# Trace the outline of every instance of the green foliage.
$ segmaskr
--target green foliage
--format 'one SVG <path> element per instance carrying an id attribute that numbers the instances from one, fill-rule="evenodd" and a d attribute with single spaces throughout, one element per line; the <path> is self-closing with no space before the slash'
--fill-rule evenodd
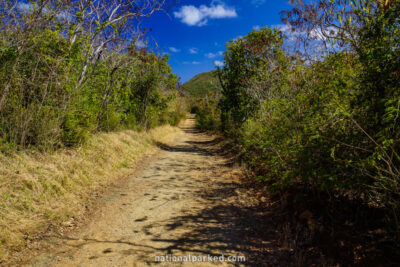
<path id="1" fill-rule="evenodd" d="M 188 94 L 192 96 L 191 101 L 191 107 L 190 111 L 192 114 L 196 114 L 196 124 L 198 128 L 205 130 L 219 130 L 221 126 L 220 119 L 220 111 L 217 107 L 218 102 L 220 97 L 222 88 L 220 82 L 217 71 L 211 71 L 203 73 L 197 75 L 189 81 L 184 84 L 183 87 Z"/>
<path id="2" fill-rule="evenodd" d="M 203 128 L 215 128 L 215 117 L 220 113 L 222 130 L 241 145 L 243 153 L 258 180 L 268 184 L 271 191 L 284 190 L 300 187 L 312 192 L 324 191 L 331 196 L 339 194 L 386 208 L 391 215 L 391 229 L 400 236 L 399 222 L 400 206 L 400 130 L 399 126 L 400 102 L 400 3 L 379 4 L 360 1 L 359 5 L 347 5 L 349 12 L 342 13 L 341 5 L 334 3 L 307 6 L 295 9 L 294 25 L 315 27 L 321 21 L 309 16 L 321 11 L 321 15 L 339 18 L 343 31 L 332 37 L 326 37 L 326 44 L 343 46 L 321 52 L 322 56 L 317 61 L 307 61 L 283 48 L 283 39 L 279 31 L 267 28 L 254 31 L 243 37 L 228 43 L 224 61 L 225 65 L 220 71 L 223 87 L 222 94 L 202 104 L 197 112 L 197 124 Z M 319 39 L 308 42 L 322 46 Z M 314 7 L 315 13 L 310 12 Z"/>
<path id="3" fill-rule="evenodd" d="M 218 108 L 218 102 L 220 98 L 219 94 L 214 92 L 208 92 L 203 98 L 196 101 L 196 106 L 194 106 L 194 111 L 196 111 L 196 126 L 201 129 L 206 130 L 220 130 L 221 126 L 220 117 L 221 112 Z"/>
<path id="4" fill-rule="evenodd" d="M 360 77 L 361 90 L 355 106 L 359 107 L 359 112 L 355 118 L 358 122 L 360 130 L 364 132 L 364 139 L 368 140 L 370 153 L 360 163 L 368 176 L 372 177 L 374 182 L 371 186 L 373 195 L 392 209 L 395 224 L 398 237 L 400 237 L 400 190 L 398 186 L 400 182 L 400 128 L 398 121 L 400 98 L 400 3 L 395 1 L 391 2 L 387 1 L 375 12 L 359 11 L 358 14 L 364 26 L 360 31 L 360 41 L 357 51 L 361 63 L 363 67 Z"/>
<path id="5" fill-rule="evenodd" d="M 148 129 L 165 123 L 178 124 L 185 111 L 176 89 L 178 79 L 168 64 L 168 58 L 143 49 L 137 49 L 134 43 L 122 49 L 116 45 L 107 47 L 96 59 L 88 59 L 87 54 L 93 49 L 88 41 L 92 33 L 83 31 L 78 40 L 73 40 L 63 32 L 53 27 L 55 21 L 46 22 L 46 14 L 38 14 L 39 19 L 24 31 L 12 28 L 6 28 L 8 21 L 2 21 L 5 30 L 0 33 L 0 145 L 3 150 L 13 147 L 25 148 L 52 149 L 64 146 L 71 146 L 84 142 L 90 134 L 96 131 L 113 131 L 127 128 L 134 129 Z M 24 23 L 36 18 L 28 14 L 21 14 L 20 22 Z"/>
<path id="6" fill-rule="evenodd" d="M 56 145 L 59 141 L 60 133 L 59 129 L 62 121 L 59 115 L 64 104 L 60 101 L 67 96 L 65 88 L 69 72 L 67 42 L 55 31 L 46 30 L 25 35 L 24 38 L 27 44 L 25 50 L 16 52 L 11 57 L 9 52 L 19 50 L 12 44 L 3 43 L 0 56 L 0 60 L 4 63 L 0 69 L 0 80 L 2 84 L 2 112 L 0 118 L 0 127 L 3 136 L 7 142 L 15 143 L 22 146 L 28 146 L 32 145 L 46 147 Z"/>
<path id="7" fill-rule="evenodd" d="M 183 86 L 188 94 L 192 97 L 196 98 L 200 98 L 204 96 L 209 92 L 214 92 L 219 93 L 222 89 L 217 75 L 217 71 L 211 71 L 209 72 L 201 73 L 197 75 L 190 80 L 183 84 Z"/>
<path id="8" fill-rule="evenodd" d="M 287 67 L 286 60 L 282 47 L 283 39 L 280 35 L 279 31 L 268 28 L 263 28 L 258 31 L 255 30 L 242 38 L 240 38 L 227 44 L 227 50 L 225 53 L 225 63 L 224 67 L 221 71 L 221 77 L 223 81 L 223 86 L 222 97 L 220 103 L 222 123 L 225 130 L 230 130 L 225 127 L 231 127 L 232 132 L 254 114 L 270 93 L 274 93 L 269 86 L 275 79 L 280 80 Z M 278 82 L 276 87 L 281 90 Z"/>
<path id="9" fill-rule="evenodd" d="M 63 122 L 61 126 L 62 134 L 62 142 L 67 146 L 72 146 L 72 145 L 84 142 L 89 136 L 91 132 L 95 130 L 96 125 L 93 116 L 88 112 L 84 110 L 76 109 L 71 109 L 65 114 Z"/>

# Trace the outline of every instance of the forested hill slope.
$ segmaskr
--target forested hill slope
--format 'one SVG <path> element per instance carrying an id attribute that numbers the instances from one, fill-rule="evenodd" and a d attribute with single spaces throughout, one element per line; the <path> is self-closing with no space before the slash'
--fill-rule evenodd
<path id="1" fill-rule="evenodd" d="M 201 73 L 195 76 L 190 80 L 187 82 L 183 84 L 183 86 L 191 97 L 201 97 L 207 94 L 207 92 L 211 91 L 215 92 L 219 92 L 221 91 L 221 87 L 219 81 L 217 73 L 217 71 L 209 71 L 211 72 L 207 72 Z"/>

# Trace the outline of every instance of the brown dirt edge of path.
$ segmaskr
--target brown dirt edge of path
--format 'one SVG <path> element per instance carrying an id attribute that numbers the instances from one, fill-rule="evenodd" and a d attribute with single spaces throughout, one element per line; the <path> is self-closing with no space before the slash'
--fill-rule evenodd
<path id="1" fill-rule="evenodd" d="M 135 170 L 134 175 L 119 180 L 114 185 L 104 189 L 88 208 L 86 215 L 81 220 L 72 222 L 59 229 L 50 229 L 41 239 L 31 244 L 14 262 L 24 266 L 150 266 L 154 265 L 171 266 L 213 266 L 289 266 L 289 250 L 281 243 L 275 204 L 266 198 L 249 183 L 244 171 L 227 148 L 227 141 L 216 135 L 211 135 L 197 130 L 194 126 L 194 119 L 188 119 L 182 127 L 185 132 L 174 145 L 158 144 L 160 151 L 156 154 L 145 157 Z M 246 262 L 168 262 L 160 263 L 155 261 L 155 256 L 217 256 L 224 255 L 226 261 L 228 256 L 245 256 Z"/>
<path id="2" fill-rule="evenodd" d="M 39 233 L 28 241 L 26 248 L 19 252 L 15 252 L 11 261 L 4 263 L 8 266 L 21 266 L 29 265 L 33 258 L 34 258 L 41 254 L 49 252 L 54 248 L 47 242 L 55 237 L 67 236 L 68 235 L 81 230 L 88 226 L 93 219 L 97 216 L 104 204 L 107 198 L 109 198 L 114 192 L 119 190 L 124 187 L 127 177 L 124 176 L 117 179 L 113 182 L 103 187 L 97 187 L 91 194 L 91 198 L 86 204 L 84 214 L 78 216 L 69 221 L 59 225 L 50 224 L 44 232 Z M 158 158 L 157 152 L 144 155 L 132 168 L 131 172 L 135 174 L 135 176 L 139 174 L 142 169 Z"/>

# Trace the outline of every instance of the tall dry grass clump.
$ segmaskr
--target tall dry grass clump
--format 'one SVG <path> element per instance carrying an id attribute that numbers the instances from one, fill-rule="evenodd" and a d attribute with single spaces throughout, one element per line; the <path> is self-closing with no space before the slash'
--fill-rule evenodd
<path id="1" fill-rule="evenodd" d="M 75 149 L 64 149 L 51 154 L 34 151 L 19 152 L 11 155 L 0 154 L 0 263 L 5 262 L 12 252 L 22 249 L 28 240 L 32 239 L 52 225 L 56 225 L 83 214 L 91 195 L 95 190 L 108 185 L 120 178 L 131 174 L 134 166 L 146 154 L 153 153 L 158 149 L 155 142 L 172 143 L 180 133 L 179 128 L 168 126 L 161 126 L 146 132 L 125 131 L 110 133 L 101 133 L 90 138 L 87 143 Z"/>

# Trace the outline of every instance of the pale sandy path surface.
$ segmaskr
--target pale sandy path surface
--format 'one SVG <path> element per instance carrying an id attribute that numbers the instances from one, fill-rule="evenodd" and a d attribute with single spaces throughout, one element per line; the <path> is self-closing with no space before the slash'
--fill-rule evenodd
<path id="1" fill-rule="evenodd" d="M 264 215 L 255 208 L 248 193 L 240 187 L 239 180 L 242 174 L 240 168 L 230 164 L 228 157 L 221 155 L 221 150 L 215 137 L 197 131 L 194 127 L 194 119 L 188 119 L 183 126 L 185 132 L 173 147 L 160 144 L 161 152 L 146 164 L 136 175 L 129 178 L 107 195 L 99 209 L 84 227 L 58 237 L 49 238 L 46 252 L 42 253 L 31 261 L 30 266 L 148 266 L 193 266 L 192 263 L 154 263 L 155 256 L 171 254 L 177 256 L 195 255 L 204 256 L 211 255 L 246 256 L 246 263 L 231 262 L 217 263 L 198 263 L 194 266 L 263 266 L 266 260 L 275 266 L 278 262 L 270 255 L 269 259 L 265 258 L 266 249 L 274 244 L 260 239 L 258 233 L 265 233 Z"/>

